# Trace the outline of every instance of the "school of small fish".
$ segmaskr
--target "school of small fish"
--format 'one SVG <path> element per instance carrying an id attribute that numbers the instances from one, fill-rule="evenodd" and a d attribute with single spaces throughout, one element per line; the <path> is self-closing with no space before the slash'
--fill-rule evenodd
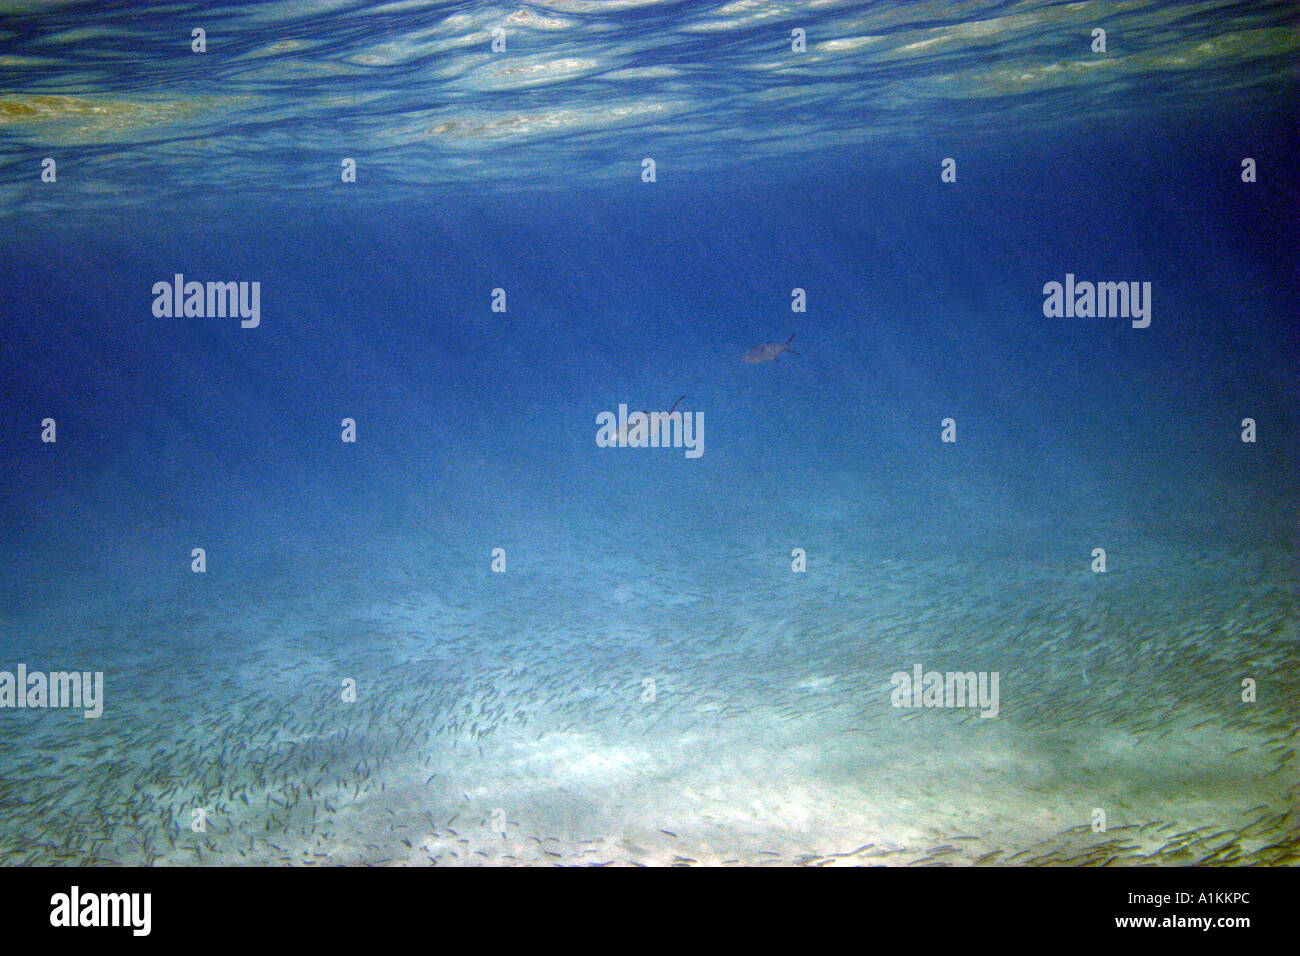
<path id="1" fill-rule="evenodd" d="M 1296 764 L 1298 680 L 1295 592 L 1278 585 L 1286 553 L 1241 555 L 1238 567 L 1188 554 L 1181 573 L 1154 564 L 1098 599 L 1090 575 L 942 558 L 872 559 L 888 548 L 850 546 L 801 575 L 779 570 L 785 543 L 756 556 L 755 539 L 701 544 L 709 559 L 691 567 L 649 536 L 633 557 L 593 540 L 587 561 L 576 562 L 559 535 L 534 539 L 531 569 L 494 575 L 459 561 L 455 547 L 384 542 L 387 560 L 364 556 L 227 588 L 218 598 L 139 596 L 59 622 L 45 645 L 66 655 L 75 630 L 106 652 L 106 716 L 92 721 L 61 712 L 6 712 L 0 744 L 0 861 L 11 864 L 600 865 L 1296 864 L 1300 859 Z M 1003 708 L 995 721 L 967 711 L 901 710 L 889 706 L 889 674 L 914 662 L 1001 672 Z M 1237 683 L 1252 674 L 1261 685 L 1257 703 L 1240 703 Z"/>

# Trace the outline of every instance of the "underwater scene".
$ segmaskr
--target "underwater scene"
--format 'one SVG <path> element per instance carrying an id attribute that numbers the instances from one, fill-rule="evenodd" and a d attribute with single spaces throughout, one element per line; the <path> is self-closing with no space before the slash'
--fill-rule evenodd
<path id="1" fill-rule="evenodd" d="M 0 863 L 15 865 L 1244 866 L 1300 863 L 1300 480 L 1299 10 L 1293 2 L 681 0 L 557 0 L 549 3 L 278 0 L 254 3 L 0 2 Z"/>

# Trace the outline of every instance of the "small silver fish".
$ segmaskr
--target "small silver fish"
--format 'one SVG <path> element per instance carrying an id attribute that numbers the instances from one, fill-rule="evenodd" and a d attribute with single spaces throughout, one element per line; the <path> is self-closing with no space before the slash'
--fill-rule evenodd
<path id="1" fill-rule="evenodd" d="M 780 354 L 787 352 L 797 355 L 799 353 L 789 347 L 789 343 L 795 338 L 793 333 L 785 343 L 781 344 L 767 343 L 756 346 L 745 353 L 742 361 L 753 364 L 777 360 Z"/>

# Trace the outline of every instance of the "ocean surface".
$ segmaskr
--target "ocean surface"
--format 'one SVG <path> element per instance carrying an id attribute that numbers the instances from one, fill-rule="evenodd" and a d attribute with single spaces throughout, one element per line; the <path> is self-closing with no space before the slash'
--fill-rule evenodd
<path id="1" fill-rule="evenodd" d="M 0 862 L 8 864 L 886 864 L 1293 864 L 1300 862 L 1300 507 L 1300 161 L 1297 5 L 1267 2 L 729 2 L 382 3 L 286 1 L 248 4 L 0 3 Z"/>

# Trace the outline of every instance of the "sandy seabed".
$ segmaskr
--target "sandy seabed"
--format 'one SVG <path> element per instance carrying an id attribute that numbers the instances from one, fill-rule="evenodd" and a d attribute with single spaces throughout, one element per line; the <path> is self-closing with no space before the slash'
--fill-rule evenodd
<path id="1" fill-rule="evenodd" d="M 1296 761 L 1298 623 L 1285 550 L 1211 554 L 1154 546 L 1103 578 L 1062 560 L 925 557 L 933 542 L 863 544 L 828 527 L 813 534 L 809 571 L 792 573 L 785 547 L 717 544 L 696 564 L 647 544 L 633 562 L 594 545 L 578 560 L 559 538 L 516 551 L 515 570 L 429 577 L 432 547 L 384 541 L 385 563 L 364 559 L 249 581 L 185 581 L 165 597 L 149 587 L 64 605 L 2 625 L 30 666 L 86 666 L 106 672 L 106 714 L 97 721 L 58 711 L 4 713 L 0 753 L 0 858 L 7 863 L 149 864 L 616 865 L 1239 864 L 1300 862 Z M 999 672 L 1000 710 L 892 707 L 890 676 L 920 663 L 926 670 Z M 1258 680 L 1258 701 L 1241 701 L 1242 677 Z"/>

